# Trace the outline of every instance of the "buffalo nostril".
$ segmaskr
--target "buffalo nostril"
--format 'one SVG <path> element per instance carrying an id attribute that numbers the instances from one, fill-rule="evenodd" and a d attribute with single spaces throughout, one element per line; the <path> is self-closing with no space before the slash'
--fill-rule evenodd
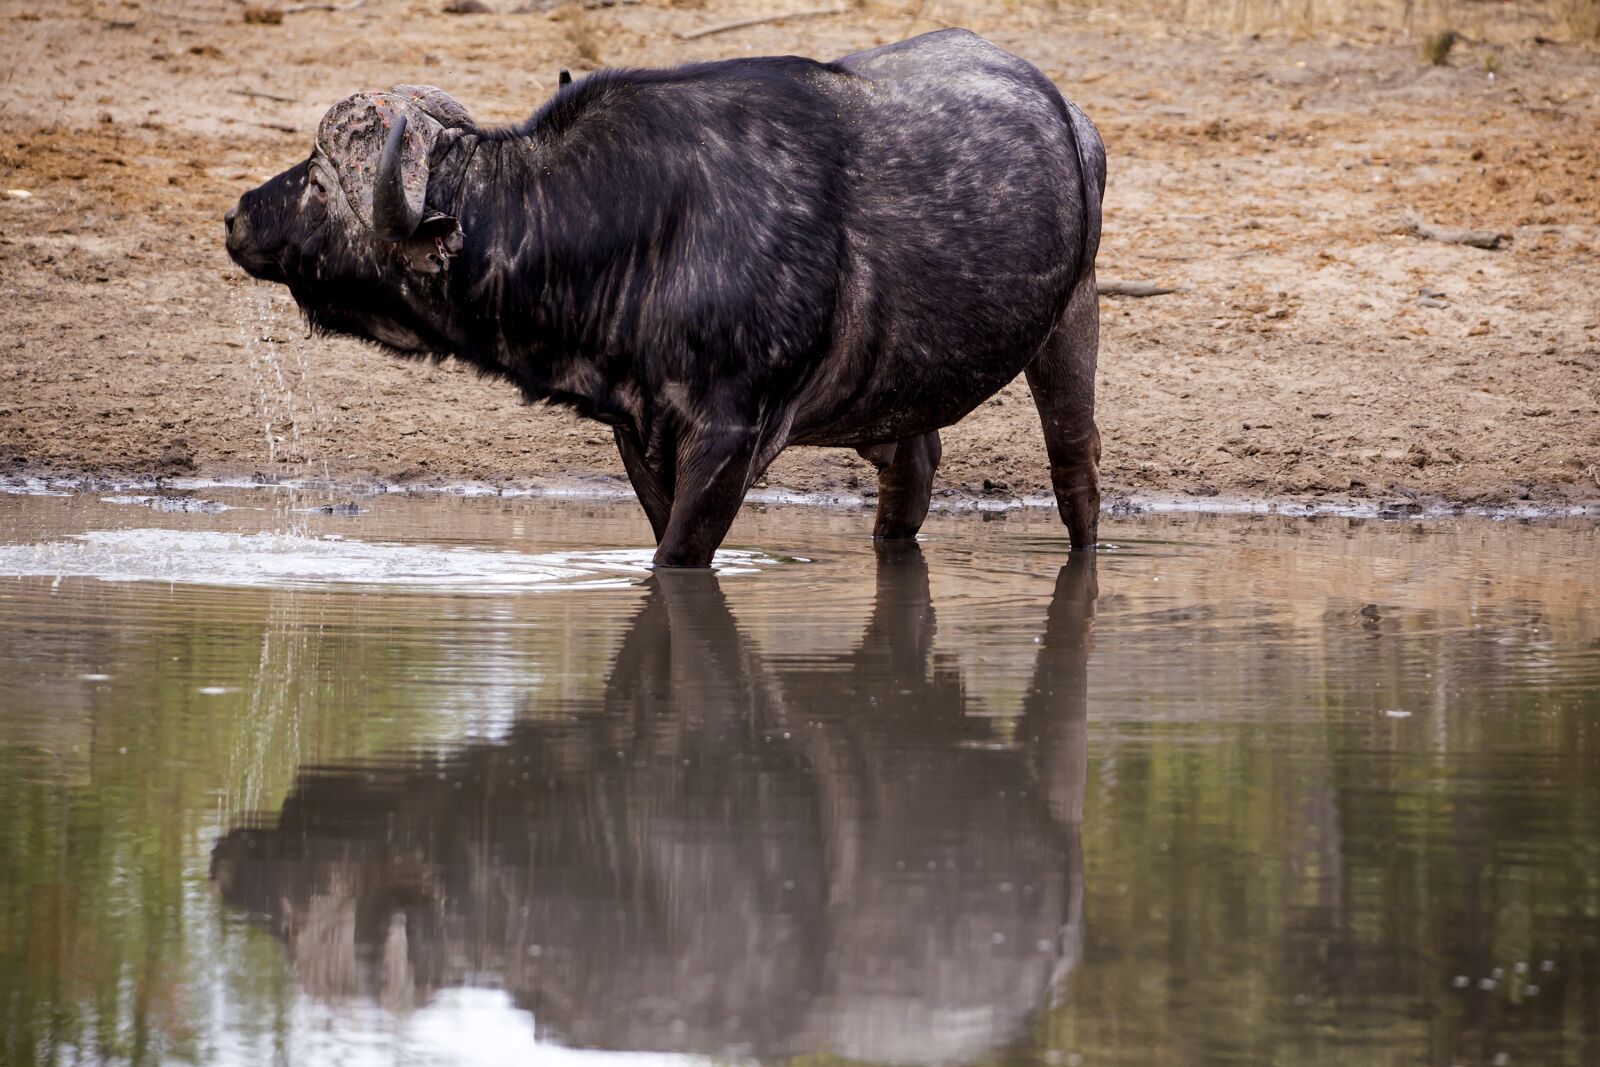
<path id="1" fill-rule="evenodd" d="M 226 212 L 224 217 L 225 229 L 227 233 L 231 235 L 233 229 L 233 225 L 238 212 L 238 208 L 236 204 Z"/>

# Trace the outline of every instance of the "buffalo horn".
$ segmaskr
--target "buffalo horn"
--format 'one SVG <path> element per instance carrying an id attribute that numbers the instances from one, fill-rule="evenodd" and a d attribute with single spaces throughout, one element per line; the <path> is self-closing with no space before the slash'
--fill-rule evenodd
<path id="1" fill-rule="evenodd" d="M 385 240 L 396 241 L 408 239 L 414 234 L 420 222 L 420 214 L 414 214 L 408 206 L 402 179 L 401 155 L 403 142 L 408 123 L 407 117 L 401 113 L 396 119 L 384 143 L 373 189 L 372 217 L 374 232 Z"/>

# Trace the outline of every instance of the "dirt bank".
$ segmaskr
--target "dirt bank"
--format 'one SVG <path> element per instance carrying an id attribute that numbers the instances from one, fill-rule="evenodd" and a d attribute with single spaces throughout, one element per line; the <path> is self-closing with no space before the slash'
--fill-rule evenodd
<path id="1" fill-rule="evenodd" d="M 322 110 L 354 89 L 411 81 L 442 85 L 485 120 L 519 119 L 554 89 L 557 69 L 786 51 L 828 57 L 958 21 L 1038 63 L 1099 123 L 1111 157 L 1101 275 L 1178 286 L 1169 297 L 1103 300 L 1101 412 L 1108 489 L 1230 497 L 1397 499 L 1561 505 L 1600 501 L 1600 58 L 1593 48 L 1538 42 L 1556 32 L 1530 15 L 1486 10 L 1445 67 L 1423 64 L 1397 28 L 1378 23 L 1302 38 L 1175 30 L 1104 12 L 1068 16 L 1013 3 L 871 3 L 838 16 L 764 25 L 685 42 L 674 34 L 764 9 L 738 1 L 462 16 L 439 13 L 439 3 L 373 0 L 352 11 L 290 13 L 280 25 L 247 25 L 233 0 L 38 5 L 0 1 L 7 83 L 0 97 L 0 187 L 32 194 L 0 201 L 0 471 L 234 474 L 308 469 L 334 477 L 534 483 L 622 476 L 606 431 L 560 411 L 522 406 L 512 392 L 453 365 L 407 364 L 351 341 L 307 341 L 284 294 L 248 281 L 222 252 L 220 216 L 245 187 L 305 156 Z M 1000 495 L 1044 492 L 1046 463 L 1032 405 L 1019 382 L 946 434 L 945 486 Z M 850 452 L 793 450 L 770 470 L 769 483 L 813 492 L 869 485 L 870 469 Z M 1405 234 L 1405 211 L 1445 225 L 1496 229 L 1509 240 L 1494 252 Z"/>

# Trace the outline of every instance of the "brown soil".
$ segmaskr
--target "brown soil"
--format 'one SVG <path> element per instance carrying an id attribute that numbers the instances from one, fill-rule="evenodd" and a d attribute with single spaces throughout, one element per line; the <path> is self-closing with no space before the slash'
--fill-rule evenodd
<path id="1" fill-rule="evenodd" d="M 351 341 L 306 340 L 284 292 L 252 283 L 225 258 L 219 217 L 241 191 L 304 156 L 322 110 L 353 90 L 410 81 L 440 84 L 486 121 L 519 119 L 553 90 L 558 69 L 787 51 L 829 57 L 959 21 L 1039 64 L 1099 123 L 1111 158 L 1100 276 L 1180 286 L 1171 296 L 1103 299 L 1100 413 L 1108 490 L 1274 499 L 1412 498 L 1560 506 L 1600 501 L 1600 65 L 1594 48 L 1538 42 L 1558 31 L 1497 4 L 1441 67 L 1424 64 L 1398 28 L 1377 23 L 1303 38 L 1177 30 L 1109 12 L 1069 15 L 1013 2 L 870 2 L 843 15 L 765 25 L 684 42 L 673 33 L 768 9 L 744 0 L 513 13 L 448 15 L 442 3 L 374 0 L 348 12 L 291 12 L 278 24 L 247 24 L 233 0 L 42 4 L 0 0 L 6 79 L 0 98 L 0 187 L 32 193 L 0 202 L 0 472 L 287 474 L 305 468 L 337 478 L 537 484 L 622 475 L 605 430 L 562 411 L 522 405 L 512 391 L 452 364 L 408 364 Z M 1026 390 L 1017 382 L 946 434 L 944 485 L 976 492 L 1034 494 L 1047 488 L 1042 442 Z M 770 484 L 808 491 L 848 491 L 871 484 L 868 466 L 849 452 L 796 449 L 771 469 Z M 1443 225 L 1497 229 L 1511 240 L 1491 252 L 1407 236 L 1399 220 L 1407 209 Z"/>

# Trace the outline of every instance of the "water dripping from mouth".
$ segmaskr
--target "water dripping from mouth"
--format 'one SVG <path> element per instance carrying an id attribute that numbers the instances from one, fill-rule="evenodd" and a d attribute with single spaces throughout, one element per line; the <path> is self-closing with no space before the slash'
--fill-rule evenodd
<path id="1" fill-rule="evenodd" d="M 307 510 L 301 494 L 317 486 L 326 494 L 332 481 L 329 469 L 327 431 L 313 376 L 307 338 L 296 330 L 284 329 L 288 324 L 275 306 L 269 288 L 256 284 L 241 290 L 238 315 L 241 340 L 248 359 L 252 378 L 252 395 L 266 444 L 268 473 L 288 486 L 286 524 L 295 531 L 307 521 L 300 515 Z M 281 461 L 294 465 L 288 479 L 280 478 L 277 469 Z"/>

